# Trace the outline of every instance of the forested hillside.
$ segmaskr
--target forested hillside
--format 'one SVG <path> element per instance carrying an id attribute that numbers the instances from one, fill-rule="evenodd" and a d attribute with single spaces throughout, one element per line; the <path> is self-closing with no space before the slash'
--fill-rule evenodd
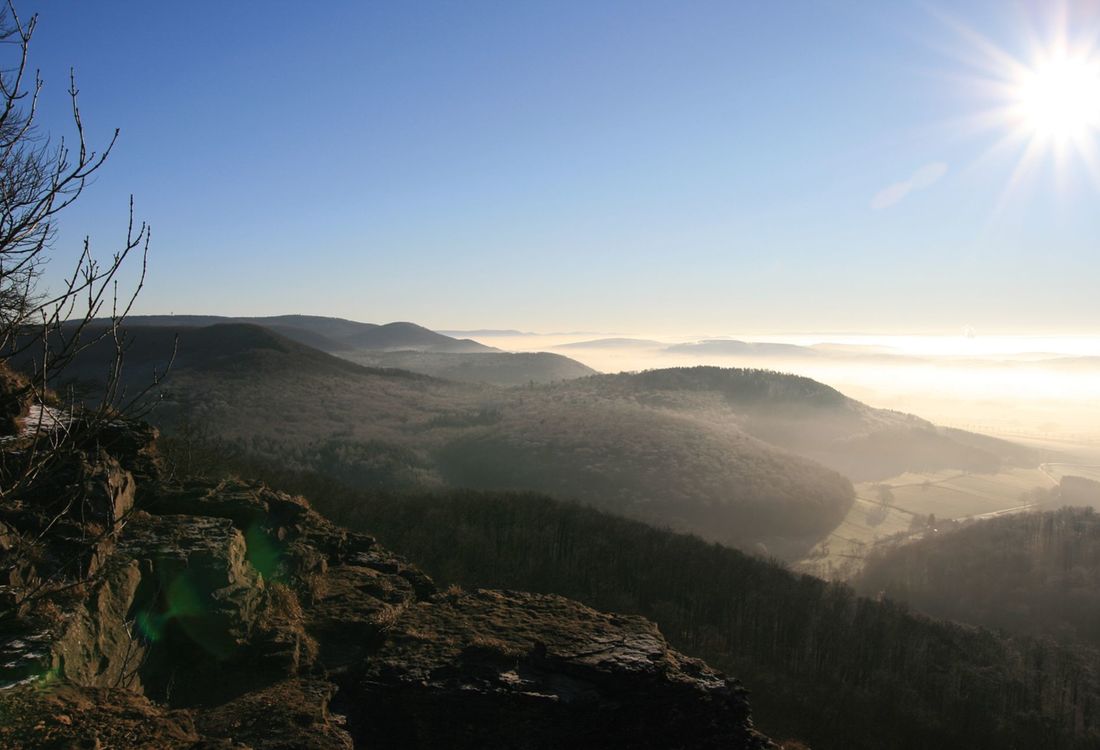
<path id="1" fill-rule="evenodd" d="M 229 324 L 182 330 L 176 359 L 162 389 L 164 398 L 150 417 L 169 432 L 202 432 L 238 441 L 254 456 L 297 469 L 323 471 L 356 486 L 402 490 L 449 486 L 544 491 L 619 513 L 745 547 L 763 544 L 772 552 L 793 557 L 805 551 L 839 522 L 853 500 L 852 484 L 832 470 L 746 434 L 733 421 L 709 420 L 612 394 L 606 397 L 554 386 L 506 388 L 436 379 L 403 371 L 359 366 L 253 325 Z M 167 329 L 141 328 L 131 331 L 125 370 L 126 384 L 138 389 L 151 371 L 168 365 L 175 334 Z M 85 383 L 93 383 L 114 349 L 108 340 L 80 357 L 69 370 Z"/>
<path id="2" fill-rule="evenodd" d="M 941 466 L 992 471 L 1014 456 L 1007 443 L 969 444 L 915 417 L 870 408 L 808 378 L 765 371 L 701 367 L 585 377 L 556 383 L 513 388 L 440 380 L 393 369 L 360 367 L 255 325 L 228 324 L 181 330 L 176 360 L 164 384 L 163 401 L 152 417 L 169 432 L 198 429 L 243 442 L 254 456 L 299 469 L 324 471 L 357 486 L 403 490 L 442 487 L 539 491 L 740 547 L 796 560 L 834 529 L 850 509 L 855 494 L 842 468 L 860 469 L 853 476 Z M 138 389 L 153 369 L 167 365 L 176 335 L 169 329 L 146 326 L 129 331 L 125 371 L 128 384 Z M 109 340 L 78 358 L 69 371 L 91 384 L 115 351 Z M 331 325 L 318 332 L 349 337 Z"/>
<path id="3" fill-rule="evenodd" d="M 467 382 L 486 383 L 503 386 L 521 386 L 559 381 L 592 375 L 596 371 L 570 358 L 557 354 L 545 352 L 485 352 L 465 353 L 405 351 L 359 351 L 340 354 L 350 360 L 366 366 L 403 369 L 445 379 Z"/>
<path id="4" fill-rule="evenodd" d="M 1100 646 L 1100 516 L 1091 508 L 1065 507 L 1055 511 L 1010 515 L 976 522 L 958 529 L 932 535 L 873 554 L 855 584 L 866 593 L 881 593 L 932 615 L 999 628 L 1018 633 L 1043 634 Z"/>
<path id="5" fill-rule="evenodd" d="M 894 602 L 857 597 L 851 588 L 792 573 L 776 564 L 689 536 L 679 535 L 575 505 L 527 494 L 462 492 L 397 496 L 350 490 L 329 477 L 291 472 L 233 456 L 225 447 L 193 453 L 192 469 L 214 474 L 227 471 L 264 476 L 282 488 L 308 494 L 321 511 L 345 524 L 367 531 L 420 564 L 440 581 L 560 593 L 600 608 L 649 616 L 676 646 L 740 677 L 750 689 L 758 725 L 775 738 L 798 738 L 819 749 L 964 747 L 973 748 L 1089 748 L 1100 742 L 1100 699 L 1096 652 L 927 619 Z"/>
<path id="6" fill-rule="evenodd" d="M 879 480 L 909 471 L 930 471 L 947 468 L 978 472 L 995 472 L 1005 465 L 1033 466 L 1040 461 L 1035 451 L 1006 441 L 957 430 L 941 428 L 913 415 L 870 407 L 810 378 L 764 370 L 699 366 L 604 375 L 556 385 L 557 390 L 581 394 L 587 399 L 620 399 L 739 429 L 761 440 L 815 460 L 838 471 L 854 481 Z"/>
<path id="7" fill-rule="evenodd" d="M 323 316 L 299 315 L 285 315 L 261 317 L 234 317 L 203 315 L 129 316 L 126 323 L 129 328 L 146 327 L 165 329 L 173 332 L 224 324 L 241 324 L 261 326 L 288 338 L 325 351 L 340 354 L 368 351 L 404 351 L 469 353 L 498 351 L 470 339 L 458 339 L 440 334 L 413 323 L 397 322 L 379 325 Z"/>

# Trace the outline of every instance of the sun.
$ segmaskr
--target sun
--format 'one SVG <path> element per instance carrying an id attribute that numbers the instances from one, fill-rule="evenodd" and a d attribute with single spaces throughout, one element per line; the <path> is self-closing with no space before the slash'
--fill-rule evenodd
<path id="1" fill-rule="evenodd" d="M 1087 24 L 1071 20 L 1070 7 L 1065 0 L 1044 6 L 1049 15 L 1019 28 L 1024 44 L 1014 53 L 947 14 L 935 14 L 956 34 L 961 46 L 951 56 L 964 63 L 965 68 L 949 78 L 959 82 L 974 111 L 947 124 L 963 134 L 991 132 L 999 135 L 978 161 L 1016 161 L 996 210 L 1005 206 L 1008 196 L 1025 183 L 1052 174 L 1059 192 L 1072 189 L 1083 175 L 1100 191 L 1100 16 Z"/>
<path id="2" fill-rule="evenodd" d="M 1015 108 L 1019 121 L 1018 126 L 1029 132 L 1032 137 L 1062 144 L 1080 142 L 1100 132 L 1100 61 L 1081 54 L 1073 56 L 1059 49 L 1020 73 L 1015 94 Z"/>

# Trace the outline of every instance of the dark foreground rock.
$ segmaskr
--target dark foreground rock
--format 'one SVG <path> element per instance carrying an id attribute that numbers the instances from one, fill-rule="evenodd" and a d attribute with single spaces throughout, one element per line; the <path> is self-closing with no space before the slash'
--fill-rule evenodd
<path id="1" fill-rule="evenodd" d="M 306 501 L 246 482 L 170 485 L 158 478 L 151 434 L 120 431 L 113 456 L 101 447 L 76 455 L 68 471 L 93 501 L 58 504 L 41 489 L 4 500 L 0 509 L 0 748 L 138 748 L 493 748 L 619 747 L 624 748 L 765 748 L 770 744 L 752 729 L 746 697 L 739 684 L 670 649 L 656 627 L 645 619 L 600 613 L 561 597 L 506 591 L 440 591 L 428 577 L 366 536 L 336 527 L 311 510 Z"/>

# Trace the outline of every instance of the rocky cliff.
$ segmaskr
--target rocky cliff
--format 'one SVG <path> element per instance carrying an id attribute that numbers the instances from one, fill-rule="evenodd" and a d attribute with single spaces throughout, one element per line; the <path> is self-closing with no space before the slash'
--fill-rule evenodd
<path id="1" fill-rule="evenodd" d="M 365 536 L 335 527 L 302 500 L 248 482 L 177 483 L 162 477 L 151 429 L 118 422 L 51 468 L 49 476 L 0 500 L 0 747 L 162 748 L 550 748 L 554 747 L 765 748 L 771 745 L 752 729 L 745 693 L 738 683 L 669 648 L 655 626 L 642 618 L 600 613 L 561 597 L 506 591 L 439 589 L 425 574 Z M 8 442 L 3 459 L 10 463 L 27 445 Z"/>

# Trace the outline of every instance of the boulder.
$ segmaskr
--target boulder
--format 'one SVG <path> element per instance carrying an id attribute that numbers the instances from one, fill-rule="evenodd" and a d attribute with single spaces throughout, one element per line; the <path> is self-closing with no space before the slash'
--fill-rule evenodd
<path id="1" fill-rule="evenodd" d="M 385 640 L 365 663 L 357 683 L 341 693 L 340 702 L 354 736 L 371 737 L 375 747 L 528 748 L 588 747 L 763 748 L 770 744 L 753 730 L 742 685 L 671 649 L 653 624 L 643 618 L 600 613 L 562 597 L 513 591 L 447 592 L 404 609 L 386 632 Z"/>

